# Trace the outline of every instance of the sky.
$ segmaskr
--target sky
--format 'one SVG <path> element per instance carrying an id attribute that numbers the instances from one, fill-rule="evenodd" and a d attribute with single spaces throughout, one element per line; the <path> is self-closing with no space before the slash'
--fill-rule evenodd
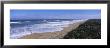
<path id="1" fill-rule="evenodd" d="M 101 19 L 101 10 L 99 9 L 84 9 L 80 10 L 82 9 L 78 10 L 64 10 L 58 9 L 60 10 L 56 9 L 58 10 L 21 10 L 15 9 L 11 9 L 10 12 L 11 20 L 17 20 L 18 18 L 18 20 L 22 19 L 20 20 L 25 19 Z"/>

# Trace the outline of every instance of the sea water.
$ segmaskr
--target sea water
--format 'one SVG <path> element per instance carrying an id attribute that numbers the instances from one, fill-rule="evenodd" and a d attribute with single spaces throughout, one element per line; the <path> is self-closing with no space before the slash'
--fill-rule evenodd
<path id="1" fill-rule="evenodd" d="M 31 34 L 34 33 L 41 33 L 50 32 L 54 32 L 63 30 L 63 27 L 68 27 L 70 23 L 71 24 L 72 24 L 76 22 L 82 21 L 84 20 L 79 20 L 65 19 L 38 19 L 40 20 L 36 19 L 38 20 L 11 20 L 10 25 L 11 26 L 10 33 L 10 38 L 13 39 L 19 38 L 25 35 Z"/>

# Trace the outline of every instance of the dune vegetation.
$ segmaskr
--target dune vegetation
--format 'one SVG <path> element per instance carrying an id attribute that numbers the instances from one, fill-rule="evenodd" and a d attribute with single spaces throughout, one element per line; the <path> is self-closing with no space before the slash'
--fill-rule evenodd
<path id="1" fill-rule="evenodd" d="M 101 19 L 90 19 L 88 20 L 84 23 L 79 26 L 79 27 L 74 30 L 70 31 L 68 34 L 63 37 L 63 39 L 101 39 Z"/>

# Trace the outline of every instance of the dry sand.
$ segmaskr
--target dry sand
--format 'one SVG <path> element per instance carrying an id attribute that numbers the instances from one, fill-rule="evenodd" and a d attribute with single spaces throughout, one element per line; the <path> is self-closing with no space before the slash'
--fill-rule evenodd
<path id="1" fill-rule="evenodd" d="M 52 32 L 40 33 L 32 33 L 34 34 L 24 36 L 18 39 L 60 39 L 64 37 L 67 33 L 75 29 L 81 24 L 85 22 L 86 21 L 79 21 L 81 22 L 77 22 L 73 24 L 70 24 L 69 27 L 64 27 L 64 30 L 56 32 Z"/>

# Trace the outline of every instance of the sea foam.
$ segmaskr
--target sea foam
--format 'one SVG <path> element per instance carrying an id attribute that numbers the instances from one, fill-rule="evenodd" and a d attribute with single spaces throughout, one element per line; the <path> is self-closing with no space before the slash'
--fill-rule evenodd
<path id="1" fill-rule="evenodd" d="M 54 22 L 50 22 L 39 24 L 28 25 L 26 26 L 15 28 L 11 28 L 11 32 L 10 35 L 11 33 L 11 38 L 15 38 L 14 39 L 22 37 L 22 36 L 34 33 L 40 33 L 51 32 L 55 32 L 63 30 L 63 27 L 68 27 L 70 23 L 71 24 L 81 21 L 85 21 L 83 20 L 74 20 L 72 21 L 68 21 Z M 10 22 L 13 23 L 21 23 L 19 22 Z"/>

